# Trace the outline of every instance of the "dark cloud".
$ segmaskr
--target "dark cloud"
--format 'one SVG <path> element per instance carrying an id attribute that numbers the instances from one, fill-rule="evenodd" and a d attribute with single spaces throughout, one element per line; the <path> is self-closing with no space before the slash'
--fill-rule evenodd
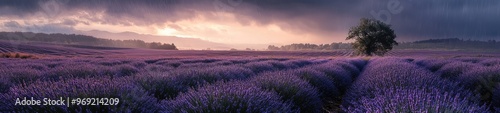
<path id="1" fill-rule="evenodd" d="M 14 21 L 10 21 L 8 22 L 4 22 L 4 26 L 6 27 L 13 28 L 17 28 L 21 26 L 18 22 Z"/>
<path id="2" fill-rule="evenodd" d="M 39 7 L 38 0 L 22 0 L 24 1 L 16 0 L 2 0 L 0 4 L 0 7 L 9 9 L 11 8 L 16 10 L 2 11 L 0 11 L 1 12 L 0 14 L 3 15 L 4 15 L 23 14 L 31 12 L 33 12 L 37 11 Z"/>
<path id="3" fill-rule="evenodd" d="M 357 24 L 360 18 L 378 18 L 370 12 L 390 11 L 388 5 L 397 2 L 402 9 L 402 12 L 392 13 L 388 15 L 391 19 L 389 22 L 393 27 L 401 40 L 413 40 L 433 38 L 452 38 L 450 37 L 477 39 L 500 39 L 500 29 L 496 29 L 500 24 L 500 1 L 496 0 L 483 0 L 479 1 L 463 0 L 349 0 L 351 1 L 343 0 L 75 0 L 63 1 L 55 0 L 60 6 L 61 13 L 51 14 L 57 17 L 71 15 L 79 11 L 84 10 L 91 13 L 86 16 L 79 17 L 89 20 L 106 24 L 137 25 L 149 25 L 160 24 L 193 18 L 200 15 L 206 16 L 209 18 L 217 18 L 217 12 L 227 12 L 234 13 L 241 24 L 246 25 L 253 23 L 260 25 L 276 24 L 285 30 L 296 33 L 311 33 L 324 36 L 335 35 L 339 33 L 346 33 L 349 28 Z M 6 9 L 0 12 L 1 16 L 25 17 L 37 12 L 51 13 L 42 5 L 54 0 L 2 0 L 0 3 L 0 9 Z M 93 14 L 100 12 L 104 13 L 103 17 L 97 17 Z M 65 25 L 75 25 L 74 21 L 67 21 Z"/>

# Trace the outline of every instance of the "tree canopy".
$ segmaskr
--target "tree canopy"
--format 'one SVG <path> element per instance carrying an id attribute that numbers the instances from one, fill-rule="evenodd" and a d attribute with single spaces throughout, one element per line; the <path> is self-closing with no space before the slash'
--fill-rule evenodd
<path id="1" fill-rule="evenodd" d="M 366 55 L 371 56 L 375 54 L 376 55 L 383 55 L 387 52 L 391 50 L 393 46 L 398 44 L 395 40 L 396 36 L 393 30 L 389 27 L 391 26 L 380 21 L 374 19 L 370 19 L 362 18 L 359 25 L 352 28 L 350 30 L 346 39 L 347 40 L 355 39 L 354 40 L 356 41 L 352 43 L 353 48 L 356 50 L 356 54 L 359 55 Z"/>

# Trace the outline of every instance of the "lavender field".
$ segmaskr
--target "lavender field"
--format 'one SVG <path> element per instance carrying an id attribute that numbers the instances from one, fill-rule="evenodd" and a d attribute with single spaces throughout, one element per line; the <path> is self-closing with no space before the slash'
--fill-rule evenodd
<path id="1" fill-rule="evenodd" d="M 328 112 L 469 112 L 473 113 L 484 112 L 500 112 L 500 60 L 495 53 L 480 53 L 425 51 L 396 51 L 389 53 L 388 57 L 349 57 L 349 51 L 288 52 L 284 51 L 171 51 L 112 48 L 69 47 L 58 45 L 19 44 L 22 46 L 1 46 L 2 53 L 19 52 L 36 56 L 36 58 L 0 58 L 0 112 L 165 112 L 187 112 L 191 113 L 208 112 Z M 76 105 L 66 106 L 22 106 L 14 104 L 16 99 L 24 97 L 38 99 L 67 97 L 76 98 L 120 98 L 119 104 L 111 106 L 81 106 Z"/>

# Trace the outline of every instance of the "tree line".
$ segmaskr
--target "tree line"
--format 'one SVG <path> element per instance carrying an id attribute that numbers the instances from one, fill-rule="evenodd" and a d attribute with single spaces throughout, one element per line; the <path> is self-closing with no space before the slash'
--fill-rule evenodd
<path id="1" fill-rule="evenodd" d="M 156 42 L 145 42 L 141 40 L 117 40 L 97 38 L 92 36 L 72 34 L 62 34 L 58 33 L 50 34 L 41 33 L 23 32 L 0 32 L 0 40 L 23 41 L 31 41 L 44 42 L 61 44 L 80 45 L 96 46 L 113 47 L 137 48 L 157 49 L 172 50 L 178 50 L 176 46 L 173 43 L 171 44 Z"/>
<path id="2" fill-rule="evenodd" d="M 411 42 L 402 42 L 398 45 L 394 46 L 394 49 L 398 50 L 419 49 L 432 49 L 453 50 L 480 50 L 484 51 L 499 50 L 500 46 L 500 41 L 492 40 L 488 40 L 484 41 L 467 39 L 467 40 L 455 38 L 446 38 L 444 39 L 435 39 L 423 40 Z M 353 49 L 351 43 L 343 43 L 339 43 L 323 44 L 316 45 L 318 44 L 301 43 L 297 43 L 288 45 L 279 46 L 271 45 L 268 46 L 267 50 L 276 51 L 290 51 L 313 50 L 330 50 L 349 49 Z"/>
<path id="3" fill-rule="evenodd" d="M 432 39 L 419 41 L 411 42 L 404 42 L 398 46 L 395 46 L 395 49 L 435 49 L 456 50 L 465 50 L 484 51 L 492 51 L 492 50 L 496 51 L 500 50 L 500 42 L 493 40 L 482 41 L 478 40 L 473 40 L 467 39 L 467 40 L 456 38 L 448 38 L 444 39 Z"/>
<path id="4" fill-rule="evenodd" d="M 322 44 L 318 45 L 314 44 L 304 43 L 297 43 L 289 45 L 285 45 L 278 47 L 279 46 L 269 45 L 267 49 L 269 50 L 276 51 L 289 51 L 306 50 L 329 50 L 346 49 L 352 49 L 352 47 L 350 43 L 346 43 L 338 42 L 340 43 Z"/>

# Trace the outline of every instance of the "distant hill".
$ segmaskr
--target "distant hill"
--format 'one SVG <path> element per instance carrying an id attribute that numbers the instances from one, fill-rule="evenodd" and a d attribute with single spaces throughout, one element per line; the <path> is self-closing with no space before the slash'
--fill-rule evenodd
<path id="1" fill-rule="evenodd" d="M 456 38 L 448 38 L 444 39 L 434 39 L 424 40 L 412 42 L 403 42 L 393 48 L 397 50 L 414 49 L 441 50 L 453 50 L 476 51 L 500 51 L 500 42 L 493 40 L 486 41 L 468 40 L 464 40 Z M 268 45 L 268 50 L 281 50 L 285 51 L 310 50 L 339 50 L 352 49 L 351 43 L 342 43 L 320 44 L 320 45 L 304 43 L 294 44 L 286 45 L 278 47 L 273 45 Z"/>
<path id="2" fill-rule="evenodd" d="M 168 50 L 178 50 L 176 46 L 172 42 L 172 44 L 161 43 L 157 42 L 145 42 L 141 40 L 117 40 L 97 38 L 92 36 L 83 35 L 69 34 L 62 34 L 58 33 L 52 34 L 39 33 L 25 32 L 0 32 L 0 40 L 19 41 L 28 41 L 43 42 L 61 44 L 79 45 L 88 46 L 114 47 L 137 48 L 159 49 Z"/>
<path id="3" fill-rule="evenodd" d="M 82 31 L 77 34 L 82 34 L 101 38 L 117 40 L 132 40 L 137 39 L 142 40 L 148 42 L 167 42 L 176 44 L 178 49 L 186 50 L 187 49 L 194 49 L 199 50 L 209 48 L 221 50 L 226 50 L 230 49 L 233 45 L 230 45 L 208 41 L 197 38 L 188 38 L 172 36 L 160 36 L 144 34 L 140 34 L 132 32 L 125 32 L 115 33 L 104 31 L 94 30 L 90 30 L 92 31 Z"/>

